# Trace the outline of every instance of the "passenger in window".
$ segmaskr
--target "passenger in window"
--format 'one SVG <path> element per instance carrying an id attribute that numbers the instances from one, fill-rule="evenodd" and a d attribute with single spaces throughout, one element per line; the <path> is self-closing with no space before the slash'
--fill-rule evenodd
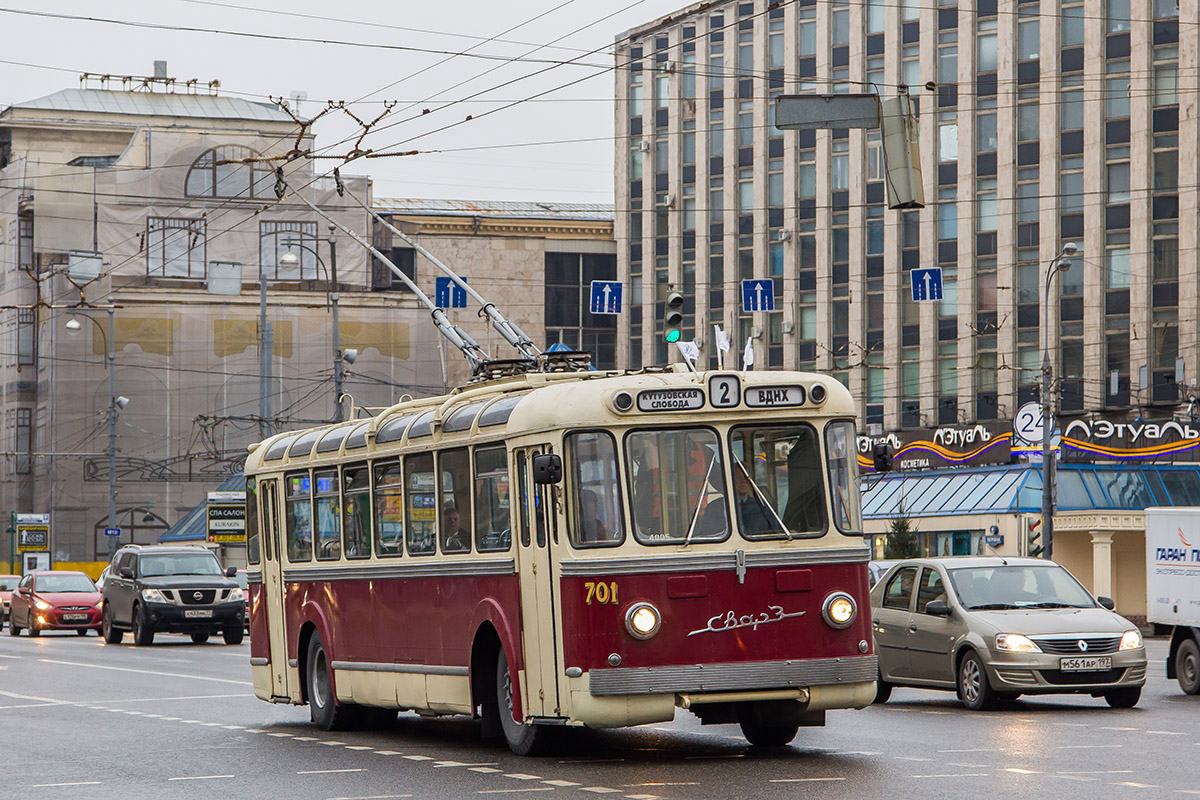
<path id="1" fill-rule="evenodd" d="M 739 464 L 735 474 L 736 503 L 741 531 L 746 535 L 757 535 L 782 532 L 772 513 L 760 498 L 751 480 Z"/>
<path id="2" fill-rule="evenodd" d="M 470 546 L 469 534 L 461 526 L 460 512 L 453 506 L 447 506 L 443 511 L 442 518 L 443 522 L 442 551 L 446 553 L 467 552 Z"/>
<path id="3" fill-rule="evenodd" d="M 600 503 L 595 491 L 586 489 L 580 491 L 579 502 L 579 516 L 581 544 L 592 544 L 610 541 L 610 535 L 607 526 L 602 519 Z"/>

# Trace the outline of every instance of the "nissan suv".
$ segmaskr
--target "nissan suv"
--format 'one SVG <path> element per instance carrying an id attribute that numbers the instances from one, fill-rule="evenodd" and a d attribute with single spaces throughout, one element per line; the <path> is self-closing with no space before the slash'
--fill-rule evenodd
<path id="1" fill-rule="evenodd" d="M 211 635 L 221 633 L 226 644 L 239 645 L 244 638 L 245 594 L 234 578 L 236 567 L 222 568 L 211 551 L 201 546 L 150 546 L 126 545 L 114 555 L 109 576 L 103 586 L 102 633 L 107 644 L 120 644 L 125 630 L 131 630 L 136 646 L 150 645 L 158 631 L 190 634 L 194 643 L 205 643 Z"/>

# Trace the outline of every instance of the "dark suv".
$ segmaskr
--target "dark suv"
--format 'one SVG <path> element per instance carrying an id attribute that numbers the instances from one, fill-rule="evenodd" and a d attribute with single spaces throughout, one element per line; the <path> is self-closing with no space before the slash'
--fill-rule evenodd
<path id="1" fill-rule="evenodd" d="M 126 545 L 114 555 L 109 576 L 103 585 L 102 631 L 106 643 L 115 644 L 122 642 L 124 629 L 132 630 L 135 645 L 150 645 L 157 631 L 190 634 L 193 642 L 204 643 L 212 634 L 221 633 L 226 644 L 240 644 L 244 638 L 245 594 L 234 579 L 236 566 L 223 570 L 210 550 L 197 546 L 150 546 Z"/>

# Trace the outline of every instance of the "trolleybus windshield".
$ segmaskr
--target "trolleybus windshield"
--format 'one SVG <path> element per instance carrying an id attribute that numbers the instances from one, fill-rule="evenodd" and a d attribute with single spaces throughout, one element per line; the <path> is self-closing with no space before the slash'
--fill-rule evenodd
<path id="1" fill-rule="evenodd" d="M 730 436 L 737 522 L 742 536 L 749 539 L 793 538 L 803 536 L 822 536 L 827 529 L 827 520 L 819 441 L 815 430 L 809 424 L 735 427 Z"/>
<path id="2" fill-rule="evenodd" d="M 726 491 L 726 474 L 717 433 L 708 429 L 634 431 L 627 436 L 626 445 L 635 538 L 644 544 L 660 544 L 722 541 L 729 536 L 728 506 Z"/>

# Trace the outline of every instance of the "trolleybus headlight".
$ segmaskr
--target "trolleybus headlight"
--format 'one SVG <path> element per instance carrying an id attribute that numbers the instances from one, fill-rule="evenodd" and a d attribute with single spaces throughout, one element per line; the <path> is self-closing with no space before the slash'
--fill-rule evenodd
<path id="1" fill-rule="evenodd" d="M 827 396 L 827 390 L 822 384 L 814 384 L 809 388 L 808 395 L 811 402 L 818 405 L 822 404 L 825 400 Z"/>
<path id="2" fill-rule="evenodd" d="M 849 626 L 856 617 L 857 608 L 852 596 L 842 592 L 837 592 L 828 596 L 823 604 L 822 613 L 825 620 L 832 628 L 843 629 Z"/>
<path id="3" fill-rule="evenodd" d="M 661 614 L 651 603 L 641 602 L 631 606 L 626 613 L 625 622 L 629 634 L 635 638 L 643 640 L 649 639 L 658 633 L 661 626 Z"/>
<path id="4" fill-rule="evenodd" d="M 629 411 L 633 405 L 633 396 L 628 392 L 623 391 L 616 394 L 613 399 L 613 406 L 619 411 Z"/>
<path id="5" fill-rule="evenodd" d="M 1143 646 L 1143 641 L 1140 632 L 1136 630 L 1129 630 L 1124 633 L 1121 639 L 1119 649 L 1122 650 L 1129 650 L 1138 649 Z"/>

